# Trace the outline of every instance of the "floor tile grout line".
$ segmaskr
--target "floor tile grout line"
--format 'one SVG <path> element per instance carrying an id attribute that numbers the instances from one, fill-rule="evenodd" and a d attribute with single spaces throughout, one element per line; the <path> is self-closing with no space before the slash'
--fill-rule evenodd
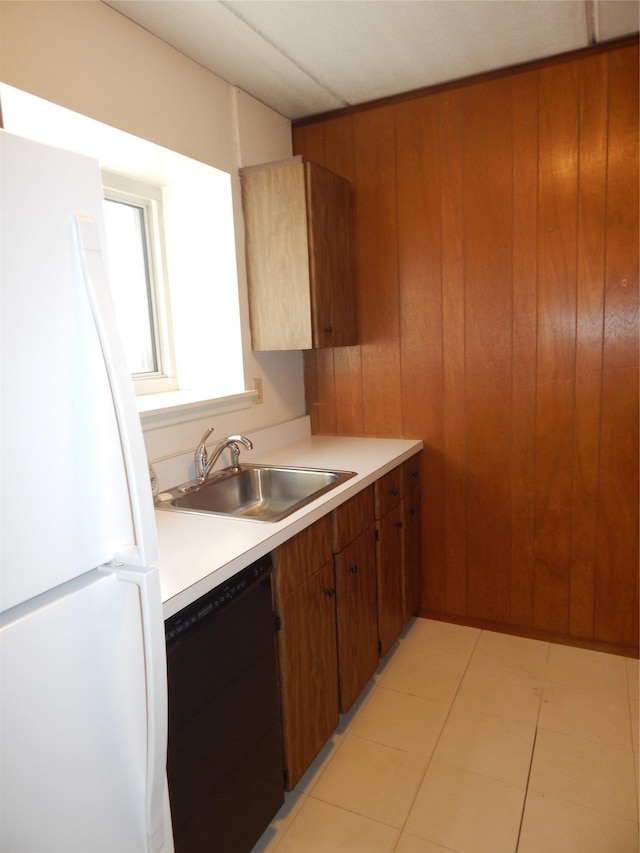
<path id="1" fill-rule="evenodd" d="M 412 799 L 401 827 L 391 827 L 399 833 L 393 849 L 397 850 L 401 838 L 405 830 L 407 822 L 421 786 L 431 765 L 444 731 L 450 719 L 454 704 L 458 696 L 463 681 L 472 663 L 473 656 L 477 650 L 484 630 L 480 629 L 469 653 L 466 662 L 458 680 L 457 686 L 450 701 L 446 703 L 439 703 L 448 705 L 448 710 L 426 763 L 424 771 L 416 788 L 415 794 Z M 540 725 L 545 687 L 550 683 L 556 683 L 567 684 L 565 680 L 550 679 L 548 675 L 549 663 L 552 647 L 548 643 L 544 671 L 541 681 L 542 686 L 534 730 L 534 737 L 532 745 L 526 784 L 524 788 L 524 797 L 515 850 L 516 853 L 520 846 L 529 789 L 538 737 L 538 733 L 545 730 Z M 371 679 L 371 688 L 367 697 L 355 714 L 341 733 L 346 739 L 352 726 L 362 713 L 369 702 L 382 686 L 384 670 L 376 670 Z M 626 676 L 627 696 L 629 712 L 629 725 L 633 729 L 632 715 L 635 699 L 632 699 L 632 692 L 630 683 L 631 677 L 627 666 Z M 294 789 L 291 793 L 295 794 L 302 800 L 314 799 L 321 800 L 310 793 Z M 282 836 L 277 842 L 274 853 L 280 845 L 295 821 L 295 817 L 292 822 L 288 824 Z M 407 695 L 415 695 L 404 690 L 399 691 L 392 688 L 386 688 Z M 335 806 L 346 812 L 350 811 L 339 806 Z M 339 751 L 340 743 L 336 750 L 336 755 Z M 584 740 L 593 740 L 590 738 L 580 738 Z M 632 744 L 632 752 L 636 753 Z M 391 659 L 392 655 L 387 660 L 387 664 Z M 335 754 L 327 764 L 333 760 Z M 603 812 L 604 815 L 610 812 Z"/>
<path id="2" fill-rule="evenodd" d="M 540 721 L 548 669 L 551 652 L 551 645 L 548 643 L 543 676 L 541 680 L 541 690 L 535 724 L 533 741 L 531 750 L 528 773 L 525 787 L 517 839 L 514 853 L 519 849 L 529 793 L 529 789 L 536 747 L 538 735 L 540 728 Z"/>
<path id="3" fill-rule="evenodd" d="M 518 832 L 514 853 L 518 852 L 520 845 L 521 837 L 524 821 L 524 817 L 526 809 L 529 792 L 529 787 L 538 733 L 538 727 L 536 723 L 532 746 L 526 783 L 525 788 Z"/>
<path id="4" fill-rule="evenodd" d="M 460 689 L 461 685 L 469 666 L 482 634 L 482 629 L 480 629 L 463 671 L 460 677 L 457 687 L 449 705 L 449 709 L 442 725 L 431 752 L 422 775 L 408 809 L 404 820 L 399 832 L 398 838 L 393 850 L 395 852 L 405 831 L 405 828 L 421 787 L 428 772 L 439 743 L 452 711 L 454 703 Z"/>

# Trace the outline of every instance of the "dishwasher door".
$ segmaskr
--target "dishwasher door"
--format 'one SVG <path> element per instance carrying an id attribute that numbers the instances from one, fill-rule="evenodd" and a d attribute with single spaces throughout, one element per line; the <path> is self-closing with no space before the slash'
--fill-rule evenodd
<path id="1" fill-rule="evenodd" d="M 270 587 L 271 557 L 266 556 L 166 621 L 169 715 L 168 761 L 167 768 L 176 853 L 240 853 L 251 850 L 284 801 L 283 755 L 276 661 L 275 626 Z"/>

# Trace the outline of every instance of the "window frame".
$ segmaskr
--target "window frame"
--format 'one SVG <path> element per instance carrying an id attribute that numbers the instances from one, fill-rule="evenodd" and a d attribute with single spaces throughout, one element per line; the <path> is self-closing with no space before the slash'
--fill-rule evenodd
<path id="1" fill-rule="evenodd" d="M 174 344 L 172 331 L 170 291 L 167 270 L 163 220 L 162 189 L 121 174 L 102 171 L 103 193 L 105 199 L 133 205 L 142 209 L 149 292 L 151 315 L 151 331 L 156 353 L 157 371 L 131 374 L 136 396 L 161 393 L 178 390 Z"/>

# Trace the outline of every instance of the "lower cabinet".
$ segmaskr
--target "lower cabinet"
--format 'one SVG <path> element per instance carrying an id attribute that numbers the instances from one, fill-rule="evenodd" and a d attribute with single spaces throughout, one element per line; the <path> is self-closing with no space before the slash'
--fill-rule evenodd
<path id="1" fill-rule="evenodd" d="M 338 667 L 340 712 L 345 713 L 349 710 L 378 666 L 377 589 L 372 488 L 366 489 L 332 513 L 333 528 L 338 640 Z"/>
<path id="2" fill-rule="evenodd" d="M 286 791 L 293 788 L 337 726 L 339 719 L 337 660 L 336 597 L 330 520 L 327 516 L 274 551 L 274 603 L 279 622 L 277 637 L 284 749 L 285 781 Z"/>
<path id="3" fill-rule="evenodd" d="M 403 492 L 402 511 L 403 515 L 402 558 L 402 577 L 403 619 L 405 623 L 417 612 L 421 604 L 423 580 L 422 569 L 421 500 L 419 461 L 419 456 L 415 456 L 403 463 Z"/>
<path id="4" fill-rule="evenodd" d="M 407 460 L 375 482 L 375 504 L 378 626 L 381 657 L 387 653 L 407 621 L 420 607 L 422 588 L 420 480 L 419 453 Z"/>
<path id="5" fill-rule="evenodd" d="M 403 592 L 402 587 L 402 555 L 403 539 L 402 535 L 403 519 L 402 506 L 398 504 L 381 518 L 376 520 L 377 605 L 378 623 L 379 655 L 383 656 L 387 653 L 399 634 L 404 624 Z"/>
<path id="6" fill-rule="evenodd" d="M 379 652 L 381 656 L 386 654 L 399 634 L 404 623 L 404 616 L 402 582 L 403 518 L 402 505 L 402 466 L 398 466 L 375 482 L 376 555 L 378 596 L 377 597 L 379 645 Z"/>
<path id="7" fill-rule="evenodd" d="M 273 594 L 279 629 L 277 633 L 286 790 L 292 790 L 339 724 L 339 714 L 349 710 L 377 668 L 379 658 L 388 651 L 406 622 L 419 608 L 421 593 L 421 561 L 419 457 L 415 456 L 273 551 L 274 571 Z"/>

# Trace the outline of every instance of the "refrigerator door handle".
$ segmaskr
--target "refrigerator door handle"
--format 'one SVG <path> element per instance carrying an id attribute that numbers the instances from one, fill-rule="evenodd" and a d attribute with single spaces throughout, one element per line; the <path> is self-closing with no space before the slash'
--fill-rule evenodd
<path id="1" fill-rule="evenodd" d="M 104 565 L 99 570 L 113 575 L 122 581 L 135 584 L 139 590 L 144 651 L 147 704 L 147 756 L 145 798 L 145 826 L 149 853 L 157 853 L 164 844 L 164 821 L 163 802 L 165 786 L 168 727 L 166 663 L 164 626 L 162 614 L 159 570 L 154 567 L 142 569 L 116 563 Z"/>
<path id="2" fill-rule="evenodd" d="M 125 551 L 116 555 L 117 559 L 129 564 L 144 566 L 150 565 L 157 557 L 157 543 L 154 512 L 149 483 L 146 455 L 139 419 L 131 387 L 131 380 L 119 334 L 108 285 L 97 223 L 91 216 L 75 214 L 76 231 L 82 275 L 101 347 L 113 398 L 115 412 L 120 434 L 131 503 L 135 545 L 131 551 Z"/>

